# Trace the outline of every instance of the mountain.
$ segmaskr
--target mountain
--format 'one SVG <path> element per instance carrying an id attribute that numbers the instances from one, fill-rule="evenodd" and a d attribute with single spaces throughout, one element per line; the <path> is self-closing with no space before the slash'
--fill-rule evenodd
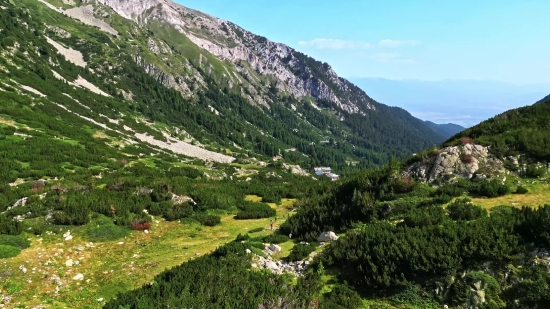
<path id="1" fill-rule="evenodd" d="M 373 100 L 361 90 L 336 74 L 328 64 L 319 62 L 283 44 L 275 43 L 228 22 L 165 0 L 146 1 L 128 0 L 84 1 L 79 7 L 71 1 L 58 1 L 44 2 L 25 0 L 26 7 L 33 11 L 32 15 L 43 18 L 49 40 L 57 44 L 68 59 L 74 55 L 84 71 L 102 75 L 99 82 L 94 85 L 117 100 L 122 99 L 123 105 L 134 104 L 131 110 L 144 115 L 150 122 L 161 122 L 184 131 L 204 145 L 228 149 L 237 154 L 244 150 L 270 157 L 296 147 L 296 152 L 285 153 L 289 160 L 298 163 L 336 165 L 350 160 L 369 165 L 385 163 L 392 156 L 402 157 L 445 140 L 408 113 L 395 117 L 388 107 Z M 156 91 L 145 93 L 126 72 L 141 75 L 143 71 L 161 85 L 182 94 L 181 107 L 154 99 Z M 74 78 L 62 75 L 67 81 L 74 82 Z"/>
<path id="2" fill-rule="evenodd" d="M 465 128 L 459 125 L 454 124 L 450 123 L 444 124 L 437 124 L 430 121 L 425 121 L 426 126 L 427 125 L 439 134 L 445 137 L 446 138 L 448 138 L 464 130 Z"/>
<path id="3" fill-rule="evenodd" d="M 432 81 L 410 80 L 392 80 L 380 78 L 351 78 L 350 80 L 366 92 L 374 99 L 382 103 L 401 107 L 410 111 L 414 116 L 437 123 L 456 123 L 465 127 L 470 127 L 499 113 L 515 108 L 528 105 L 547 95 L 550 91 L 550 85 L 544 84 L 535 84 L 517 85 L 503 82 L 478 80 L 452 80 Z"/>

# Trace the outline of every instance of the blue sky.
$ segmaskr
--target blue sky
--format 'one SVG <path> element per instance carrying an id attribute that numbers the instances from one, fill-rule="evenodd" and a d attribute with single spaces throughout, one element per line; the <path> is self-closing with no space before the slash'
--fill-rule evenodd
<path id="1" fill-rule="evenodd" d="M 423 80 L 468 79 L 499 80 L 518 84 L 535 83 L 550 83 L 550 17 L 550 0 L 514 0 L 452 1 L 402 0 L 386 1 L 348 0 L 332 1 L 286 0 L 278 1 L 256 0 L 176 0 L 181 4 L 233 22 L 246 29 L 275 41 L 287 44 L 319 60 L 328 62 L 342 77 L 382 77 L 392 79 L 418 79 Z"/>

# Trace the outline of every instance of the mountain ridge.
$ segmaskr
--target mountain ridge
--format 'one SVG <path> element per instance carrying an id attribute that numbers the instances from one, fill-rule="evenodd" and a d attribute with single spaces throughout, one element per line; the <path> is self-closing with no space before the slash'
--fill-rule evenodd
<path id="1" fill-rule="evenodd" d="M 424 121 L 428 126 L 441 135 L 447 138 L 449 138 L 454 135 L 464 130 L 465 128 L 459 125 L 451 123 L 442 124 L 438 124 L 430 121 Z"/>
<path id="2" fill-rule="evenodd" d="M 161 0 L 145 3 L 133 0 L 84 0 L 81 7 L 56 0 L 48 0 L 57 5 L 48 5 L 59 12 L 71 12 L 70 17 L 95 26 L 103 24 L 93 19 L 101 20 L 117 29 L 118 36 L 107 29 L 101 31 L 113 36 L 115 41 L 121 36 L 129 36 L 128 43 L 121 43 L 134 62 L 160 83 L 181 93 L 192 102 L 200 99 L 199 93 L 227 89 L 227 93 L 239 94 L 251 104 L 271 114 L 282 112 L 275 105 L 282 104 L 293 113 L 292 122 L 305 122 L 318 132 L 316 137 L 310 136 L 305 140 L 317 144 L 331 139 L 343 143 L 349 143 L 355 150 L 344 150 L 347 154 L 340 157 L 339 161 L 364 159 L 376 162 L 387 162 L 390 156 L 402 157 L 443 141 L 444 137 L 428 128 L 407 112 L 396 114 L 388 107 L 373 100 L 355 85 L 337 75 L 328 64 L 319 62 L 283 44 L 275 43 L 241 28 L 234 24 L 168 1 Z M 301 153 L 311 156 L 314 152 L 298 146 Z M 278 148 L 298 147 L 297 142 L 287 143 Z M 209 109 L 218 111 L 222 108 L 209 104 Z M 131 92 L 120 89 L 128 97 L 132 96 Z M 334 153 L 343 151 L 335 148 Z"/>

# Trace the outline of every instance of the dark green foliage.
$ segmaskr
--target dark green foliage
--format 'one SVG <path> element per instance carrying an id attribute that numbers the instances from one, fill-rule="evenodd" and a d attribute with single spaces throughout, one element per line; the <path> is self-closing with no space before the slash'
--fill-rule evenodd
<path id="1" fill-rule="evenodd" d="M 526 268 L 518 275 L 525 280 L 517 280 L 519 281 L 504 293 L 508 300 L 517 300 L 514 304 L 514 308 L 526 309 L 533 308 L 545 308 L 550 302 L 550 276 L 546 267 L 547 266 L 537 265 L 537 266 Z"/>
<path id="2" fill-rule="evenodd" d="M 490 197 L 491 198 L 505 195 L 509 193 L 510 193 L 510 187 L 506 184 L 501 183 L 499 180 L 495 179 L 487 181 L 483 181 L 480 186 L 476 193 L 482 196 Z"/>
<path id="3" fill-rule="evenodd" d="M 0 234 L 14 235 L 18 235 L 22 233 L 22 225 L 20 222 L 16 221 L 9 217 L 8 217 L 4 214 L 0 214 Z"/>
<path id="4" fill-rule="evenodd" d="M 9 245 L 0 245 L 0 259 L 7 258 L 9 258 L 17 256 L 21 251 L 21 249 L 17 247 Z"/>
<path id="5" fill-rule="evenodd" d="M 520 194 L 525 194 L 529 192 L 528 189 L 522 186 L 519 186 L 515 189 L 517 190 L 513 193 Z"/>
<path id="6" fill-rule="evenodd" d="M 197 169 L 189 167 L 173 167 L 167 172 L 167 176 L 170 177 L 177 177 L 182 176 L 194 179 L 198 178 L 202 176 L 201 172 Z"/>
<path id="7" fill-rule="evenodd" d="M 304 244 L 296 244 L 292 249 L 289 256 L 286 258 L 290 261 L 299 261 L 304 259 L 309 256 L 309 254 L 313 252 L 317 247 L 316 243 L 311 243 L 306 245 Z"/>
<path id="8" fill-rule="evenodd" d="M 466 303 L 471 297 L 472 289 L 476 289 L 483 290 L 488 308 L 502 308 L 505 306 L 504 302 L 500 299 L 499 294 L 501 293 L 501 289 L 500 285 L 495 278 L 482 272 L 473 271 L 475 272 L 469 272 L 464 278 L 460 278 L 455 281 L 450 288 L 448 298 L 449 303 L 454 306 L 458 306 Z"/>
<path id="9" fill-rule="evenodd" d="M 173 221 L 181 219 L 190 217 L 193 213 L 193 208 L 191 204 L 189 203 L 185 203 L 181 204 L 173 205 L 166 210 L 163 214 L 164 218 L 169 221 Z"/>
<path id="10" fill-rule="evenodd" d="M 248 233 L 255 233 L 263 231 L 265 229 L 262 227 L 257 227 L 259 228 L 255 228 L 248 231 Z"/>
<path id="11" fill-rule="evenodd" d="M 262 238 L 263 243 L 278 244 L 283 243 L 289 241 L 290 239 L 288 236 L 275 233 L 266 236 Z"/>
<path id="12" fill-rule="evenodd" d="M 528 207 L 523 207 L 520 212 L 520 216 L 519 223 L 517 227 L 518 232 L 529 241 L 531 241 L 538 245 L 545 247 L 550 247 L 550 205 L 545 205 L 534 210 Z"/>
<path id="13" fill-rule="evenodd" d="M 236 242 L 249 240 L 250 238 L 251 237 L 247 234 L 242 235 L 242 234 L 239 233 L 235 240 Z"/>
<path id="14" fill-rule="evenodd" d="M 519 235 L 510 234 L 515 225 L 512 218 L 496 214 L 490 217 L 480 219 L 464 224 L 447 221 L 441 226 L 428 225 L 412 228 L 403 226 L 397 227 L 384 223 L 368 225 L 362 230 L 349 232 L 346 237 L 331 245 L 325 252 L 323 261 L 327 264 L 343 268 L 342 276 L 364 291 L 371 289 L 386 290 L 405 286 L 410 283 L 421 283 L 453 274 L 464 267 L 468 267 L 487 260 L 500 262 L 509 261 L 510 257 L 520 251 Z"/>
<path id="15" fill-rule="evenodd" d="M 446 218 L 446 214 L 442 207 L 436 206 L 428 206 L 430 207 L 419 208 L 412 211 L 406 214 L 404 218 L 403 224 L 408 227 L 418 227 L 432 225 L 438 225 L 443 223 Z"/>
<path id="16" fill-rule="evenodd" d="M 20 249 L 25 249 L 29 247 L 30 245 L 30 241 L 23 235 L 16 235 L 18 236 L 10 235 L 0 235 L 0 245 L 3 245 L 16 247 Z"/>
<path id="17" fill-rule="evenodd" d="M 206 226 L 213 226 L 221 224 L 221 220 L 220 216 L 217 215 L 207 214 L 198 213 L 193 216 L 194 217 L 192 218 L 199 222 L 203 225 Z"/>
<path id="18" fill-rule="evenodd" d="M 53 215 L 53 222 L 58 225 L 84 225 L 90 221 L 90 209 L 77 198 L 76 195 L 69 195 L 66 199 L 62 199 L 60 204 L 54 208 L 56 210 Z"/>
<path id="19" fill-rule="evenodd" d="M 392 206 L 387 203 L 377 207 L 377 200 L 395 200 L 399 195 L 394 192 L 395 186 L 394 175 L 399 166 L 396 162 L 395 166 L 388 166 L 384 168 L 360 173 L 354 176 L 350 176 L 349 180 L 336 188 L 330 187 L 311 198 L 298 201 L 295 206 L 299 208 L 298 213 L 287 220 L 280 228 L 283 234 L 291 233 L 300 239 L 311 241 L 316 240 L 320 233 L 329 230 L 337 232 L 353 226 L 357 222 L 367 222 L 380 218 L 386 218 L 392 214 L 393 210 Z M 408 204 L 403 207 L 415 207 L 417 206 Z"/>
<path id="20" fill-rule="evenodd" d="M 156 185 L 156 186 L 150 194 L 151 196 L 151 200 L 154 202 L 163 202 L 170 201 L 172 198 L 172 194 L 170 189 L 168 185 L 164 183 Z"/>
<path id="21" fill-rule="evenodd" d="M 438 187 L 434 195 L 438 196 L 445 195 L 452 197 L 457 197 L 461 196 L 465 193 L 468 192 L 458 185 L 449 184 L 445 184 L 439 187 Z"/>
<path id="22" fill-rule="evenodd" d="M 287 284 L 286 278 L 266 272 L 250 271 L 250 259 L 245 255 L 246 243 L 233 242 L 219 248 L 210 255 L 201 257 L 166 271 L 157 276 L 152 285 L 146 285 L 139 289 L 119 295 L 104 306 L 105 309 L 117 308 L 165 308 L 169 307 L 226 309 L 255 308 L 276 308 L 282 303 L 290 308 L 307 309 L 322 285 L 320 273 L 310 272 L 305 276 L 298 279 L 298 285 Z M 350 293 L 342 292 L 342 298 L 354 300 Z"/>
<path id="23" fill-rule="evenodd" d="M 129 228 L 107 223 L 103 225 L 97 226 L 89 229 L 86 236 L 87 240 L 92 242 L 96 242 L 111 241 L 119 239 L 127 236 L 131 233 Z"/>
<path id="24" fill-rule="evenodd" d="M 531 164 L 527 166 L 526 172 L 526 176 L 531 178 L 535 178 L 542 177 L 546 174 L 547 170 L 545 166 L 543 165 L 533 164 Z"/>
<path id="25" fill-rule="evenodd" d="M 434 299 L 432 295 L 431 295 L 425 291 L 418 285 L 411 284 L 407 286 L 400 291 L 388 298 L 393 304 L 397 305 L 401 305 L 416 306 L 417 308 L 436 309 L 441 307 Z"/>
<path id="26" fill-rule="evenodd" d="M 362 308 L 363 303 L 361 297 L 355 291 L 351 289 L 346 285 L 341 284 L 337 284 L 332 288 L 331 292 L 327 293 L 324 297 L 323 301 L 319 308 L 322 309 L 355 309 Z"/>
<path id="27" fill-rule="evenodd" d="M 456 220 L 461 220 L 468 221 L 477 219 L 483 217 L 487 217 L 487 210 L 479 206 L 472 204 L 470 199 L 457 199 L 447 207 L 447 210 L 451 219 Z"/>
<path id="28" fill-rule="evenodd" d="M 237 207 L 240 209 L 240 210 L 235 217 L 235 219 L 252 219 L 265 218 L 274 217 L 276 214 L 276 210 L 272 208 L 266 203 L 261 203 L 245 202 Z"/>
<path id="29" fill-rule="evenodd" d="M 490 145 L 493 152 L 500 156 L 516 155 L 522 153 L 527 154 L 528 157 L 534 158 L 540 160 L 550 161 L 550 125 L 547 120 L 550 113 L 550 95 L 533 105 L 507 111 L 466 130 L 459 133 L 449 139 L 446 144 L 457 144 L 462 137 L 469 137 L 475 139 L 477 143 L 485 145 Z"/>

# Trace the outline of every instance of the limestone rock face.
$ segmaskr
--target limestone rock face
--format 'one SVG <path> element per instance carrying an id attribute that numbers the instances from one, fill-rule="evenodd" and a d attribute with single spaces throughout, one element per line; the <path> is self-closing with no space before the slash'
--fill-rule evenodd
<path id="1" fill-rule="evenodd" d="M 480 178 L 495 176 L 504 173 L 504 162 L 490 153 L 489 148 L 480 145 L 468 144 L 463 145 L 445 147 L 436 153 L 426 155 L 418 161 L 405 168 L 403 173 L 423 182 L 430 183 L 441 180 L 451 180 L 457 177 L 470 179 L 475 176 Z"/>

